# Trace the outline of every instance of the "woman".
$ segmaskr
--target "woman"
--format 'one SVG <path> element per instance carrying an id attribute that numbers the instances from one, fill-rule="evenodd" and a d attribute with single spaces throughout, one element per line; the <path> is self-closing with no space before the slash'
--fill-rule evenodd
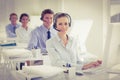
<path id="1" fill-rule="evenodd" d="M 32 30 L 28 25 L 28 23 L 30 20 L 29 15 L 26 13 L 22 13 L 24 14 L 21 14 L 19 21 L 20 21 L 22 25 L 20 25 L 22 26 L 17 29 L 16 28 L 17 40 L 18 43 L 22 43 L 27 46 L 24 47 L 27 47 L 30 37 L 30 34 Z"/>
<path id="2" fill-rule="evenodd" d="M 85 70 L 89 68 L 95 67 L 101 65 L 102 62 L 100 60 L 92 61 L 88 63 L 89 62 L 85 62 L 85 56 L 81 56 L 83 55 L 83 52 L 81 50 L 80 42 L 78 43 L 77 39 L 75 39 L 68 35 L 67 32 L 69 28 L 71 25 L 71 17 L 66 13 L 57 13 L 54 18 L 53 26 L 55 30 L 59 31 L 58 32 L 56 37 L 52 38 L 49 40 L 48 40 L 46 44 L 47 46 L 48 53 L 50 57 L 52 65 L 57 66 L 62 66 L 68 64 L 72 65 L 76 65 L 76 64 L 81 66 L 80 69 Z"/>
<path id="3" fill-rule="evenodd" d="M 16 28 L 17 40 L 17 45 L 20 46 L 27 48 L 28 43 L 30 38 L 30 35 L 32 30 L 29 26 L 28 28 L 28 24 L 30 20 L 29 15 L 26 13 L 22 13 L 20 17 L 19 22 L 21 22 L 22 26 L 21 24 L 21 28 L 20 26 L 17 30 Z M 21 62 L 20 65 L 20 69 L 22 69 L 22 66 L 26 64 L 23 62 Z M 30 65 L 30 63 L 31 62 L 27 61 L 27 65 Z"/>

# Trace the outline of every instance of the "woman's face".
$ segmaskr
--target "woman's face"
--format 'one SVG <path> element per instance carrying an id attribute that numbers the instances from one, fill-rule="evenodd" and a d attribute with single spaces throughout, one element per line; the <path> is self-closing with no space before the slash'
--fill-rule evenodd
<path id="1" fill-rule="evenodd" d="M 29 21 L 29 17 L 25 16 L 23 16 L 21 20 L 22 25 L 27 25 Z"/>
<path id="2" fill-rule="evenodd" d="M 56 28 L 58 30 L 60 31 L 58 32 L 65 33 L 68 31 L 69 25 L 69 21 L 67 17 L 61 17 L 57 19 Z"/>

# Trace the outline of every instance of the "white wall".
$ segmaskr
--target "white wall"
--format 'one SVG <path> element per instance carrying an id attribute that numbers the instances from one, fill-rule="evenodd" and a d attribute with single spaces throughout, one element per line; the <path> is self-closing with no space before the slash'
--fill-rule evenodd
<path id="1" fill-rule="evenodd" d="M 9 17 L 8 19 L 10 13 L 13 12 L 15 12 L 14 0 L 0 0 L 0 11 L 1 9 L 0 14 L 0 22 L 3 23 L 4 23 L 9 21 Z"/>
<path id="2" fill-rule="evenodd" d="M 120 13 L 120 0 L 110 0 L 111 5 L 110 9 L 111 7 L 111 16 L 116 15 L 114 14 Z"/>
<path id="3" fill-rule="evenodd" d="M 113 35 L 110 35 L 111 37 L 110 41 L 109 54 L 107 53 L 105 54 L 108 54 L 108 66 L 113 66 L 115 64 L 120 63 L 119 59 L 120 60 L 119 58 L 120 54 L 120 34 L 119 36 L 120 32 L 120 23 L 113 23 L 112 25 L 111 23 L 112 29 L 111 34 Z"/>
<path id="4" fill-rule="evenodd" d="M 10 23 L 9 22 L 9 15 L 11 12 L 15 12 L 14 0 L 0 0 L 0 37 L 6 37 L 5 28 L 6 24 Z"/>
<path id="5" fill-rule="evenodd" d="M 119 36 L 120 32 L 120 24 L 118 21 L 117 23 L 113 23 L 108 26 L 109 30 L 108 34 L 108 38 L 107 41 L 109 42 L 106 44 L 110 46 L 107 46 L 108 50 L 107 52 L 109 53 L 105 53 L 106 55 L 107 57 L 108 55 L 107 60 L 107 66 L 110 67 L 116 64 L 120 63 L 119 59 L 120 60 L 119 58 L 120 54 L 120 34 Z M 120 0 L 111 0 L 110 11 L 110 16 L 116 15 L 116 14 L 120 13 Z M 116 17 L 116 18 L 120 18 L 118 17 L 120 16 Z M 118 19 L 113 18 L 116 20 Z"/>
<path id="6" fill-rule="evenodd" d="M 92 53 L 101 56 L 99 57 L 103 56 L 100 54 L 102 54 L 103 38 L 103 1 L 101 0 L 64 0 L 65 4 L 64 2 L 64 10 L 62 11 L 68 12 L 71 16 L 72 14 L 72 19 L 91 19 L 93 20 L 93 24 L 87 39 L 86 43 L 88 51 Z M 79 26 L 81 26 L 80 24 Z M 98 6 L 95 6 L 96 5 Z"/>
<path id="7" fill-rule="evenodd" d="M 111 5 L 111 16 L 115 15 L 116 14 L 120 13 L 120 4 L 113 4 L 115 5 Z"/>
<path id="8" fill-rule="evenodd" d="M 48 8 L 49 8 L 55 11 L 55 12 L 60 10 L 58 8 L 60 3 L 59 2 L 61 1 L 57 0 L 34 0 L 36 1 L 30 0 L 14 0 L 15 2 L 15 11 L 19 14 L 24 13 L 22 12 L 26 12 L 32 15 L 40 15 L 42 10 Z"/>
<path id="9" fill-rule="evenodd" d="M 86 43 L 88 51 L 94 54 L 99 56 L 100 57 L 102 56 L 103 48 L 103 1 L 105 0 L 33 0 L 35 1 L 31 0 L 0 0 L 0 7 L 1 11 L 0 12 L 1 14 L 0 19 L 0 23 L 2 24 L 6 24 L 8 21 L 9 13 L 14 12 L 15 12 L 19 15 L 24 12 L 25 12 L 31 15 L 38 15 L 36 16 L 40 15 L 42 10 L 46 8 L 50 8 L 54 10 L 56 12 L 58 12 L 63 11 L 68 13 L 73 17 L 71 18 L 75 20 L 78 19 L 91 19 L 93 20 L 93 24 L 87 39 Z"/>

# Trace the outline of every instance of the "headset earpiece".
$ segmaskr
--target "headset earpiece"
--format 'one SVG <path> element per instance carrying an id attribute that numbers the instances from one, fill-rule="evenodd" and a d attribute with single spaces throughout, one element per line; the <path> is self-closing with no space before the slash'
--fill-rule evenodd
<path id="1" fill-rule="evenodd" d="M 56 23 L 54 23 L 53 26 L 54 29 L 57 30 L 56 27 Z"/>
<path id="2" fill-rule="evenodd" d="M 40 20 L 44 21 L 43 20 L 43 16 L 41 16 Z"/>
<path id="3" fill-rule="evenodd" d="M 69 23 L 69 27 L 71 27 L 71 23 Z"/>
<path id="4" fill-rule="evenodd" d="M 8 19 L 11 20 L 11 17 Z"/>

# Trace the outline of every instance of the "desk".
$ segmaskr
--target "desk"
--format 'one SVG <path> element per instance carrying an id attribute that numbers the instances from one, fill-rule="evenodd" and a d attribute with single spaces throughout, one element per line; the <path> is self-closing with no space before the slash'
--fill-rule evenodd
<path id="1" fill-rule="evenodd" d="M 31 69 L 32 67 L 31 68 L 27 66 L 26 67 L 26 72 L 25 70 L 19 71 L 18 70 L 17 75 L 21 78 L 25 78 L 21 80 L 23 80 L 27 78 L 27 80 L 31 80 L 36 77 L 38 77 L 40 78 L 36 80 L 71 80 L 68 78 L 68 74 L 67 73 L 59 72 L 56 74 L 54 74 L 50 76 L 46 77 L 47 73 L 45 72 L 47 69 L 46 70 L 42 68 L 44 68 L 47 67 L 46 68 L 51 66 L 44 66 L 46 67 L 40 68 L 39 66 L 39 69 L 41 69 L 40 72 L 42 69 L 43 73 L 39 72 L 38 68 L 37 70 L 36 68 L 38 67 L 34 67 L 34 69 Z M 97 71 L 93 73 L 84 73 L 84 75 L 82 76 L 76 75 L 74 79 L 72 80 L 109 80 L 108 77 L 108 72 L 107 74 L 106 69 L 102 69 L 102 70 Z M 46 75 L 42 75 L 44 74 L 44 71 Z M 36 71 L 31 71 L 34 70 Z"/>
<path id="2" fill-rule="evenodd" d="M 88 79 L 86 80 L 109 80 L 109 74 L 108 74 L 106 69 L 102 69 L 100 70 L 99 70 L 93 73 L 85 73 L 84 77 L 85 75 Z"/>
<path id="3" fill-rule="evenodd" d="M 38 79 L 38 76 L 40 80 L 51 80 L 49 79 L 54 80 L 59 80 L 57 79 L 61 80 L 65 80 L 62 78 L 64 77 L 62 73 L 63 73 L 64 69 L 62 68 L 50 66 L 46 65 L 48 66 L 44 65 L 39 65 L 41 66 L 25 66 L 24 65 L 23 70 L 19 71 L 17 71 L 17 75 L 20 76 L 21 74 L 21 78 L 27 78 L 25 79 L 30 80 L 37 77 Z"/>
<path id="4" fill-rule="evenodd" d="M 2 50 L 2 54 L 4 62 L 4 69 L 3 67 L 4 71 L 3 70 L 5 77 L 5 79 L 3 80 L 9 80 L 9 77 L 7 76 L 8 72 L 15 71 L 16 71 L 16 63 L 24 62 L 28 60 L 36 60 L 36 58 L 33 58 L 32 55 L 31 51 L 25 49 L 19 48 L 20 49 L 16 48 L 3 48 Z M 38 58 L 37 60 L 39 60 Z"/>

